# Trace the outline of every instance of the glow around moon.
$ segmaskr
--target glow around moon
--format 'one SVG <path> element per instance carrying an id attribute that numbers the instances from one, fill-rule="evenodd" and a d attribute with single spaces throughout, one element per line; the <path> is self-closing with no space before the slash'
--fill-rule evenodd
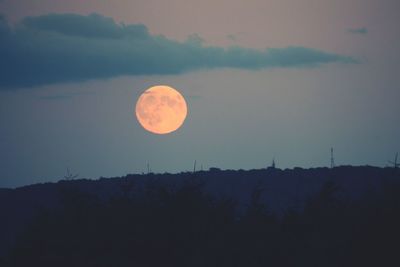
<path id="1" fill-rule="evenodd" d="M 174 88 L 164 85 L 157 85 L 159 86 L 154 86 L 146 90 L 139 98 L 136 104 L 136 117 L 144 129 L 156 134 L 166 134 L 174 131 L 181 127 L 187 115 L 187 105 L 183 96 Z"/>

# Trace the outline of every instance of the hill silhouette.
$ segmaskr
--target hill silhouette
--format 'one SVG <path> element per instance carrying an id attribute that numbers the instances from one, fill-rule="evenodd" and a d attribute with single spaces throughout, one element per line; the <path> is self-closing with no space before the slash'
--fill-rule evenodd
<path id="1" fill-rule="evenodd" d="M 400 237 L 400 174 L 396 168 L 359 167 L 342 166 L 333 168 L 293 169 L 282 170 L 274 168 L 244 171 L 220 170 L 214 167 L 208 171 L 190 172 L 175 174 L 149 174 L 91 180 L 83 179 L 31 185 L 13 189 L 0 189 L 0 236 L 0 266 L 267 266 L 398 266 L 396 245 Z"/>

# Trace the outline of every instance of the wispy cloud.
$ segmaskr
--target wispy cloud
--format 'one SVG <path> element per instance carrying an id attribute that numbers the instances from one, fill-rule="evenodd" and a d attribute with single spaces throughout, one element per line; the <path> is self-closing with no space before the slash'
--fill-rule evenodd
<path id="1" fill-rule="evenodd" d="M 237 39 L 237 37 L 233 34 L 230 34 L 226 35 L 226 38 L 231 41 L 236 41 Z"/>
<path id="2" fill-rule="evenodd" d="M 366 27 L 362 27 L 360 28 L 350 28 L 347 30 L 349 33 L 356 34 L 366 34 L 368 33 L 368 29 Z"/>
<path id="3" fill-rule="evenodd" d="M 113 19 L 96 14 L 85 16 L 74 14 L 49 14 L 41 16 L 24 18 L 14 29 L 10 27 L 4 19 L 0 17 L 0 89 L 5 89 L 37 86 L 47 84 L 115 77 L 120 75 L 177 74 L 198 69 L 228 67 L 246 69 L 308 67 L 334 62 L 347 63 L 352 63 L 356 62 L 353 58 L 312 48 L 294 46 L 282 48 L 271 48 L 264 50 L 257 50 L 235 46 L 226 48 L 204 45 L 200 37 L 194 35 L 184 42 L 175 41 L 160 35 L 151 35 L 145 25 L 137 24 L 128 25 L 115 23 Z"/>

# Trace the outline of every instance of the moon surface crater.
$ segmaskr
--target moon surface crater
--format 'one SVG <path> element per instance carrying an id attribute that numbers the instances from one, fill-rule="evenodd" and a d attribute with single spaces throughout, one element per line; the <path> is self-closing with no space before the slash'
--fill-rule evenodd
<path id="1" fill-rule="evenodd" d="M 187 115 L 187 105 L 183 96 L 174 88 L 164 85 L 157 85 L 159 86 L 154 86 L 146 90 L 139 98 L 136 104 L 136 117 L 143 128 L 155 134 L 166 134 L 174 131 L 181 127 Z"/>

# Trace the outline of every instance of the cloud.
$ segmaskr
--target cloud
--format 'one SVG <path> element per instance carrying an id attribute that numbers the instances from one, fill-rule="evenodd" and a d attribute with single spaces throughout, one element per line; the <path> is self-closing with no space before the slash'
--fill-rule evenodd
<path id="1" fill-rule="evenodd" d="M 117 25 L 112 18 L 105 17 L 97 14 L 93 14 L 86 16 L 75 14 L 49 14 L 44 16 L 34 17 L 26 17 L 22 22 L 24 26 L 33 30 L 54 32 L 70 36 L 74 36 L 90 38 L 120 39 L 125 37 L 140 38 L 148 38 L 149 36 L 147 29 L 144 25 Z"/>
<path id="2" fill-rule="evenodd" d="M 107 78 L 124 75 L 178 74 L 193 70 L 228 67 L 246 69 L 305 67 L 317 66 L 321 64 L 337 62 L 344 63 L 352 63 L 356 62 L 353 58 L 310 48 L 302 47 L 271 48 L 264 50 L 257 50 L 235 46 L 226 48 L 204 45 L 202 39 L 196 35 L 190 36 L 187 41 L 181 42 L 169 39 L 163 36 L 150 34 L 146 26 L 139 24 L 128 25 L 115 23 L 113 19 L 97 14 L 85 16 L 74 14 L 49 14 L 41 16 L 25 18 L 13 28 L 9 26 L 4 18 L 0 17 L 0 89 L 6 89 L 38 86 L 47 84 L 80 81 Z"/>
<path id="3" fill-rule="evenodd" d="M 347 31 L 352 34 L 367 34 L 368 32 L 367 28 L 363 27 L 359 28 L 349 28 Z"/>
<path id="4" fill-rule="evenodd" d="M 226 35 L 226 38 L 231 41 L 236 41 L 237 39 L 237 37 L 233 34 L 230 34 Z"/>

